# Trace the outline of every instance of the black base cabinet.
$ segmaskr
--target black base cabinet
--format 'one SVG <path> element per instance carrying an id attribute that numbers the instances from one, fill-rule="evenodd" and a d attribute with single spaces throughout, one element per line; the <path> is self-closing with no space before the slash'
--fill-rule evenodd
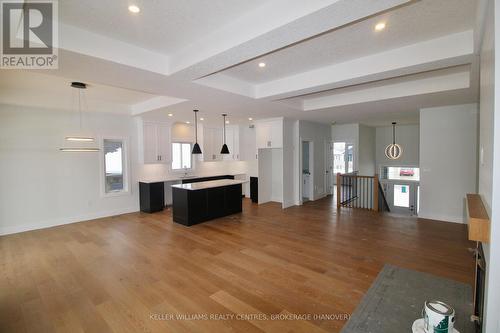
<path id="1" fill-rule="evenodd" d="M 239 184 L 196 190 L 189 190 L 172 187 L 173 201 L 173 221 L 184 225 L 189 226 L 217 218 L 241 212 L 242 210 L 242 185 Z"/>
<path id="2" fill-rule="evenodd" d="M 251 201 L 254 203 L 258 203 L 258 178 L 256 177 L 250 177 L 250 193 Z"/>
<path id="3" fill-rule="evenodd" d="M 151 213 L 160 211 L 164 209 L 164 182 L 148 183 L 139 182 L 140 198 L 140 210 L 143 212 Z"/>

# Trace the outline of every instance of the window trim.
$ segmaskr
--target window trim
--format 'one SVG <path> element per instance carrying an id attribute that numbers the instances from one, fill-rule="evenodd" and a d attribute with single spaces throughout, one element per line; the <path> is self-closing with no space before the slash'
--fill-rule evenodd
<path id="1" fill-rule="evenodd" d="M 99 170 L 100 174 L 100 193 L 101 197 L 115 197 L 120 196 L 131 195 L 130 185 L 131 183 L 130 178 L 130 174 L 129 141 L 128 137 L 118 136 L 103 136 L 99 139 L 100 145 L 100 153 L 99 151 L 100 159 L 100 166 Z M 124 189 L 120 191 L 106 192 L 105 160 L 104 153 L 104 140 L 118 140 L 122 141 L 123 149 L 122 153 L 123 163 L 123 173 Z"/>
<path id="2" fill-rule="evenodd" d="M 171 141 L 170 151 L 171 155 L 171 160 L 169 164 L 171 173 L 181 173 L 185 171 L 183 170 L 187 170 L 191 171 L 195 169 L 194 164 L 194 159 L 192 154 L 191 154 L 193 143 L 188 141 Z M 173 144 L 176 144 L 174 143 L 185 144 L 189 144 L 190 146 L 190 151 L 191 167 L 186 169 L 183 168 L 175 169 L 172 167 L 173 161 Z M 181 150 L 181 154 L 182 156 L 182 152 Z M 181 159 L 181 163 L 182 165 L 182 161 Z"/>

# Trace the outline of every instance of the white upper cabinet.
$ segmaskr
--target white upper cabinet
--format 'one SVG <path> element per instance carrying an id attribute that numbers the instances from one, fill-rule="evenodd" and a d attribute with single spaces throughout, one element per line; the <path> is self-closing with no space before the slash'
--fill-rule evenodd
<path id="1" fill-rule="evenodd" d="M 231 126 L 226 126 L 226 143 L 228 147 L 230 154 L 224 155 L 223 154 L 223 159 L 226 160 L 240 160 L 240 133 L 239 126 L 235 125 L 229 125 Z"/>
<path id="2" fill-rule="evenodd" d="M 170 163 L 171 156 L 170 151 L 170 124 L 166 123 L 144 122 L 143 125 L 143 156 L 145 164 L 156 164 L 160 163 L 165 164 Z"/>
<path id="3" fill-rule="evenodd" d="M 239 159 L 243 161 L 248 161 L 257 159 L 256 138 L 256 131 L 255 126 L 243 125 L 239 127 L 240 139 L 239 137 L 240 144 Z"/>
<path id="4" fill-rule="evenodd" d="M 222 147 L 223 141 L 222 137 L 223 133 L 221 128 L 217 128 L 203 127 L 202 133 L 203 139 L 203 144 L 202 148 L 203 158 L 204 161 L 219 161 L 223 159 L 220 151 Z"/>
<path id="5" fill-rule="evenodd" d="M 255 123 L 256 131 L 256 141 L 257 149 L 266 148 L 283 148 L 283 121 L 280 117 L 275 119 L 268 119 L 260 120 Z"/>

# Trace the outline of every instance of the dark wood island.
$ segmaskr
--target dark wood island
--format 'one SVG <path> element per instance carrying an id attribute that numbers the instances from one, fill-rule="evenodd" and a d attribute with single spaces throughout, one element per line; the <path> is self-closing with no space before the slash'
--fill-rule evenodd
<path id="1" fill-rule="evenodd" d="M 172 185 L 172 197 L 173 221 L 184 225 L 189 226 L 217 218 L 241 212 L 242 210 L 242 184 L 246 182 L 242 180 L 222 179 L 218 180 L 183 184 Z"/>

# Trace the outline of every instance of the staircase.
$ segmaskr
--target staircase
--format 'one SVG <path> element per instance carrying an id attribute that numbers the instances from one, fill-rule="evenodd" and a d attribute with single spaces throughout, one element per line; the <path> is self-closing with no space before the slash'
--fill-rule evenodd
<path id="1" fill-rule="evenodd" d="M 357 171 L 352 173 L 344 174 L 337 174 L 337 208 L 339 211 L 342 207 L 347 208 L 354 208 L 371 210 L 376 211 L 390 211 L 384 192 L 379 181 L 378 175 L 370 176 L 359 176 Z"/>

